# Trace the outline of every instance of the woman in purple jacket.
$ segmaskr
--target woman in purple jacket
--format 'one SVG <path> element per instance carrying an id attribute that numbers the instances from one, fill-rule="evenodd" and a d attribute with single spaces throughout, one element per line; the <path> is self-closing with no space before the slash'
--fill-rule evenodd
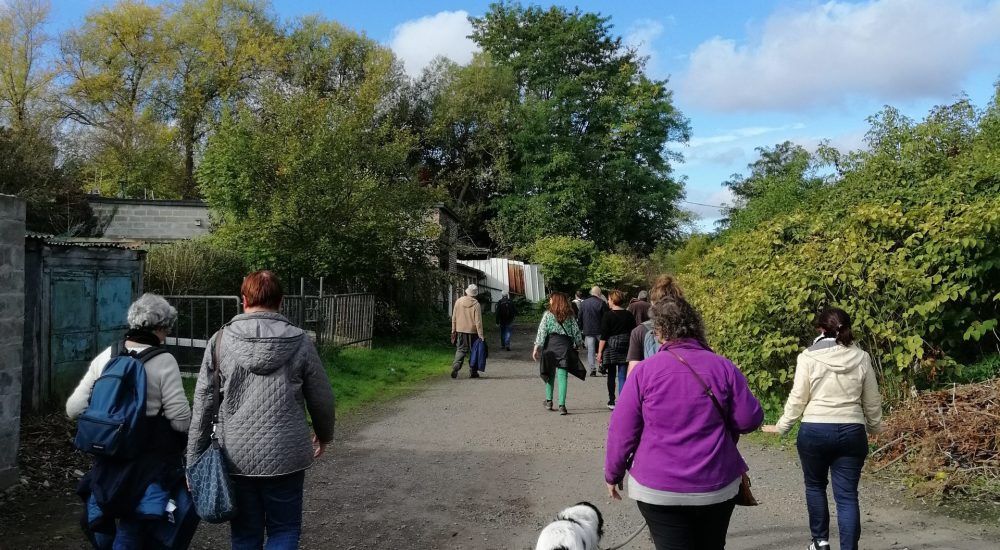
<path id="1" fill-rule="evenodd" d="M 660 352 L 638 364 L 629 376 L 610 420 L 606 452 L 605 477 L 611 498 L 620 500 L 626 471 L 629 475 L 628 494 L 637 504 L 646 521 L 657 549 L 715 550 L 724 548 L 728 528 L 742 476 L 748 469 L 737 448 L 738 435 L 756 430 L 763 422 L 763 411 L 742 373 L 731 361 L 712 352 L 706 342 L 703 323 L 697 311 L 685 300 L 666 298 L 653 305 L 651 314 L 658 339 L 663 343 Z M 721 406 L 721 412 L 706 392 L 703 383 L 708 385 Z"/>

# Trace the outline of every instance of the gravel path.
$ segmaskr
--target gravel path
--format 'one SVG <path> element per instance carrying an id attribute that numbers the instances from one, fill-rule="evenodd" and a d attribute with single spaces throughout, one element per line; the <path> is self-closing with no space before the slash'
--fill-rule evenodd
<path id="1" fill-rule="evenodd" d="M 603 511 L 606 523 L 605 546 L 620 542 L 642 524 L 633 501 L 611 502 L 606 496 L 603 481 L 603 450 L 608 418 L 605 378 L 571 379 L 568 398 L 569 416 L 543 410 L 544 387 L 526 349 L 531 336 L 524 329 L 515 333 L 515 352 L 494 351 L 484 378 L 470 381 L 465 370 L 457 381 L 444 377 L 422 386 L 413 395 L 373 408 L 340 423 L 334 446 L 307 475 L 303 549 L 531 549 L 540 530 L 561 508 L 582 500 L 593 502 Z M 792 452 L 744 443 L 742 449 L 753 469 L 754 488 L 762 506 L 737 509 L 730 528 L 728 548 L 734 550 L 803 549 L 808 539 L 801 475 Z M 1000 530 L 906 508 L 898 490 L 874 480 L 863 481 L 863 549 L 997 550 L 1000 546 Z M 64 519 L 43 527 L 30 538 L 40 546 L 0 540 L 0 548 L 81 548 L 75 527 L 65 519 L 74 517 L 78 505 L 58 504 L 65 512 L 54 514 Z M 228 527 L 201 524 L 192 548 L 228 548 Z M 625 548 L 653 549 L 645 532 Z"/>
<path id="2" fill-rule="evenodd" d="M 485 378 L 470 381 L 465 370 L 457 381 L 446 377 L 427 385 L 415 394 L 351 419 L 340 429 L 334 450 L 309 473 L 303 548 L 376 549 L 533 549 L 538 532 L 562 507 L 587 499 L 603 511 L 606 522 L 605 547 L 623 540 L 642 523 L 633 501 L 611 502 L 605 495 L 603 480 L 603 450 L 608 418 L 605 377 L 569 381 L 568 416 L 543 411 L 544 387 L 526 349 L 531 337 L 524 329 L 515 334 L 515 352 L 494 351 Z M 743 450 L 753 469 L 754 489 L 763 506 L 737 509 L 730 529 L 728 549 L 741 550 L 805 548 L 808 536 L 801 475 L 793 453 L 746 444 Z M 1000 531 L 904 508 L 896 491 L 869 480 L 863 484 L 863 547 L 869 549 L 930 549 L 983 550 L 1000 548 Z M 197 542 L 216 548 L 226 532 L 203 529 Z M 653 549 L 645 532 L 626 548 Z"/>

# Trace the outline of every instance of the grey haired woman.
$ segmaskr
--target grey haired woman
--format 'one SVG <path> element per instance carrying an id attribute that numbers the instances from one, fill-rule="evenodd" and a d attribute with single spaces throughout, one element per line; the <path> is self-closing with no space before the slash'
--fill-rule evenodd
<path id="1" fill-rule="evenodd" d="M 93 496 L 98 497 L 95 502 L 103 511 L 99 522 L 90 525 L 92 540 L 98 547 L 106 547 L 113 543 L 114 548 L 142 548 L 150 535 L 152 520 L 140 518 L 129 512 L 135 509 L 148 485 L 155 483 L 168 491 L 183 481 L 183 452 L 191 419 L 191 410 L 182 385 L 178 363 L 170 353 L 158 352 L 143 363 L 146 379 L 146 397 L 147 443 L 137 457 L 126 461 L 95 458 L 94 467 L 81 482 L 79 492 L 86 502 Z M 92 361 L 80 382 L 66 403 L 66 414 L 74 420 L 88 408 L 94 384 L 116 352 L 137 355 L 162 345 L 177 319 L 177 311 L 161 296 L 146 292 L 130 306 L 127 313 L 128 330 L 123 340 L 101 351 Z"/>

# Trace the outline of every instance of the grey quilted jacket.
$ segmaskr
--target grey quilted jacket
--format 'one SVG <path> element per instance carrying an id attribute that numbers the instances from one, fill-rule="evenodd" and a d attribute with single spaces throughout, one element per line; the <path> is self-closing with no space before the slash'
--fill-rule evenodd
<path id="1" fill-rule="evenodd" d="M 275 476 L 299 471 L 309 467 L 313 459 L 311 436 L 305 413 L 306 407 L 312 419 L 314 431 L 320 441 L 327 442 L 333 440 L 335 415 L 333 392 L 315 346 L 305 333 L 278 313 L 258 312 L 238 315 L 208 342 L 196 386 L 187 454 L 188 465 L 208 446 L 212 429 L 213 374 L 212 352 L 216 338 L 221 334 L 220 370 L 223 394 L 216 434 L 227 458 L 230 475 Z"/>

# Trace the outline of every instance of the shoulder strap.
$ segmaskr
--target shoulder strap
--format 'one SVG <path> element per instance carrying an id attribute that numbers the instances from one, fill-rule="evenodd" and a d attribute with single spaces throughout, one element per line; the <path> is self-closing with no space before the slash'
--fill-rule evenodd
<path id="1" fill-rule="evenodd" d="M 693 368 L 687 360 L 672 350 L 667 347 L 665 349 L 687 368 L 702 386 L 706 395 L 712 400 L 714 407 L 721 417 L 724 425 L 729 435 L 735 439 L 735 436 L 729 426 L 727 418 L 717 398 L 711 388 L 697 372 Z"/>
<path id="2" fill-rule="evenodd" d="M 167 350 L 162 347 L 158 346 L 151 346 L 137 353 L 134 357 L 144 364 L 153 358 L 164 353 L 167 353 Z"/>
<path id="3" fill-rule="evenodd" d="M 221 347 L 221 342 L 224 330 L 224 327 L 219 329 L 215 335 L 214 344 L 211 353 L 213 372 L 213 412 L 212 416 L 213 430 L 213 439 L 214 437 L 214 425 L 218 423 L 218 417 L 221 406 L 221 386 L 220 363 L 219 358 Z"/>

